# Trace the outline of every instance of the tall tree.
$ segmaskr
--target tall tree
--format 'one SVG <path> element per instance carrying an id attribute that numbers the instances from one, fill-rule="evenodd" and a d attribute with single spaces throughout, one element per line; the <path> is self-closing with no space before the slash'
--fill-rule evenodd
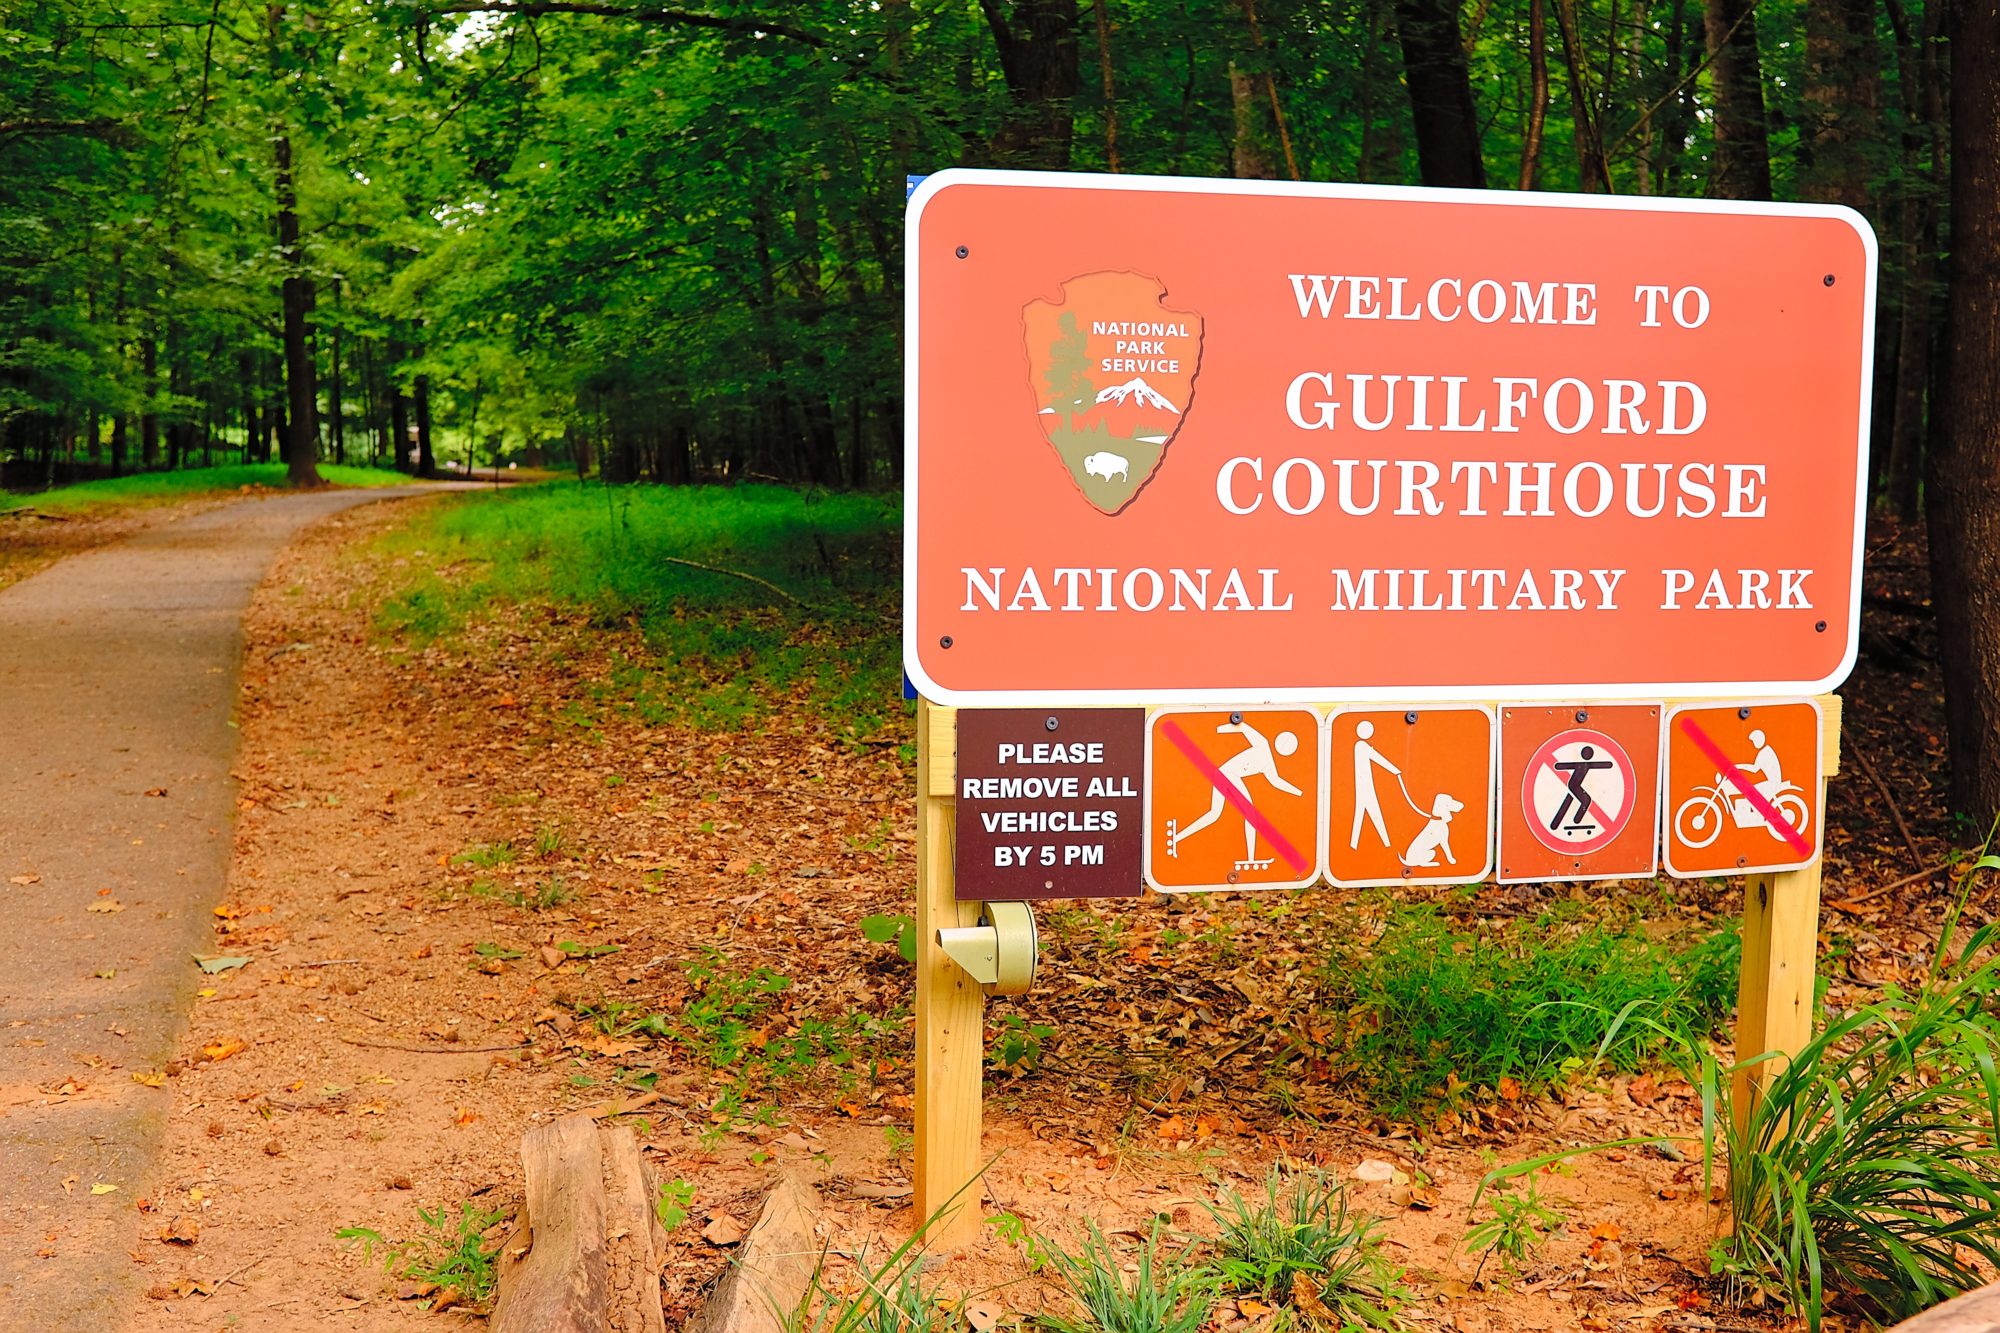
<path id="1" fill-rule="evenodd" d="M 1943 428 L 1932 443 L 1927 470 L 1929 533 L 1945 693 L 1952 804 L 1982 826 L 2000 811 L 2000 502 L 2000 323 L 2000 158 L 2000 22 L 2000 5 L 1990 0 L 1961 0 L 1950 7 L 1951 230 L 1948 356 Z"/>
<path id="2" fill-rule="evenodd" d="M 1460 0 L 1396 0 L 1395 11 L 1422 183 L 1434 187 L 1483 188 L 1486 184 L 1478 120 L 1471 93 L 1468 61 L 1460 30 Z"/>
<path id="3" fill-rule="evenodd" d="M 1711 180 L 1711 192 L 1726 199 L 1769 200 L 1772 192 L 1767 123 L 1754 0 L 1705 0 L 1704 15 L 1712 83 L 1715 166 Z"/>

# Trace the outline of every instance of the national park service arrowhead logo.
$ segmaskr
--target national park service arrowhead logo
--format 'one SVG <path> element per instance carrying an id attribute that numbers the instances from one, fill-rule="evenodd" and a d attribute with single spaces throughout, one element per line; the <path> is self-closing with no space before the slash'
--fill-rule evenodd
<path id="1" fill-rule="evenodd" d="M 1200 315 L 1164 306 L 1165 288 L 1156 279 L 1128 272 L 1100 272 L 1068 279 L 1057 301 L 1035 300 L 1024 311 L 1025 334 L 1040 427 L 1085 499 L 1107 515 L 1124 509 L 1153 475 L 1189 411 L 1203 338 Z"/>

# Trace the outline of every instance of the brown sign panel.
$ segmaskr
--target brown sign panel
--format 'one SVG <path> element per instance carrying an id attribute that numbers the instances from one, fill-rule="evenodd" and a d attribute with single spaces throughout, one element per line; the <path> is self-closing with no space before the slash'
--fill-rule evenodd
<path id="1" fill-rule="evenodd" d="M 1145 713 L 1136 709 L 964 709 L 957 716 L 956 897 L 962 901 L 1004 901 L 1139 895 L 1142 887 L 1142 779 L 1144 771 Z"/>

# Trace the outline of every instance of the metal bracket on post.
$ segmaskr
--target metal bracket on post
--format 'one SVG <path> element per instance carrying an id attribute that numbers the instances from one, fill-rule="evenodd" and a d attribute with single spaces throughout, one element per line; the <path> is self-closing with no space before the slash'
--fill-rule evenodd
<path id="1" fill-rule="evenodd" d="M 1038 931 L 1031 907 L 1024 902 L 983 903 L 977 925 L 966 927 L 944 927 L 936 932 L 938 944 L 955 964 L 981 984 L 985 995 L 1019 995 L 1030 991 L 1036 976 L 1039 946 Z"/>

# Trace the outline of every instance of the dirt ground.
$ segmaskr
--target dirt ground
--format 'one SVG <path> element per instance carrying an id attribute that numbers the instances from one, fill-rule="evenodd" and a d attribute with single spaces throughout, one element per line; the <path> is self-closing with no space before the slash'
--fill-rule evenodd
<path id="1" fill-rule="evenodd" d="M 746 1225 L 777 1171 L 796 1171 L 826 1195 L 837 1248 L 886 1255 L 909 1231 L 908 969 L 856 929 L 865 914 L 907 910 L 915 875 L 906 724 L 856 750 L 809 722 L 729 735 L 639 725 L 600 691 L 619 638 L 541 610 L 506 613 L 454 645 L 408 655 L 370 635 L 371 612 L 397 570 L 369 539 L 402 518 L 385 510 L 329 519 L 290 550 L 265 581 L 248 618 L 235 860 L 213 952 L 250 961 L 206 980 L 180 1060 L 161 1072 L 172 1107 L 167 1158 L 142 1207 L 150 1238 L 133 1255 L 152 1287 L 140 1327 L 162 1330 L 456 1327 L 480 1320 L 390 1276 L 339 1228 L 404 1239 L 422 1231 L 419 1208 L 512 1210 L 521 1195 L 519 1136 L 535 1121 L 629 1097 L 647 1098 L 630 1116 L 658 1176 L 692 1187 L 668 1263 L 669 1327 L 728 1260 L 726 1216 Z M 1636 1147 L 1537 1174 L 1534 1187 L 1563 1221 L 1518 1275 L 1476 1267 L 1463 1245 L 1473 1187 L 1492 1165 L 1618 1137 L 1697 1130 L 1693 1090 L 1651 1075 L 1581 1086 L 1558 1100 L 1481 1106 L 1422 1135 L 1328 1104 L 1289 1118 L 1238 1095 L 1228 1066 L 1180 1083 L 1132 1077 L 1133 1065 L 1176 1056 L 1204 1009 L 1160 933 L 1167 924 L 1237 932 L 1253 979 L 1274 924 L 1249 896 L 1085 905 L 1121 931 L 1120 966 L 1142 976 L 1130 1050 L 1092 1057 L 1057 1040 L 1038 1069 L 989 1081 L 987 1213 L 1068 1237 L 1085 1221 L 1142 1233 L 1156 1217 L 1198 1232 L 1218 1185 L 1252 1188 L 1275 1158 L 1323 1164 L 1351 1183 L 1356 1206 L 1384 1217 L 1390 1256 L 1410 1270 L 1412 1327 L 1466 1330 L 1763 1328 L 1767 1315 L 1720 1305 L 1704 1257 L 1721 1217 L 1691 1157 Z M 1930 790 L 1938 700 L 1924 673 L 1921 593 L 1885 583 L 1880 595 L 1909 603 L 1873 649 L 1920 665 L 1865 664 L 1848 724 L 1884 787 L 1856 774 L 1835 783 L 1827 935 L 1843 942 L 1836 1003 L 1919 967 L 1941 903 L 1935 883 L 1871 892 L 1946 851 Z M 1002 1324 L 1063 1299 L 1028 1270 L 1002 1219 L 975 1252 L 938 1261 L 945 1282 L 998 1304 Z M 1057 953 L 1050 1006 L 1125 1017 Z M 1224 1310 L 1223 1327 L 1252 1329 L 1254 1310 Z M 679 1016 L 672 1029 L 633 1028 L 647 1014 Z M 1182 1008 L 1179 1047 L 1155 1030 Z M 1494 890 L 1496 911 L 1531 908 Z"/>

